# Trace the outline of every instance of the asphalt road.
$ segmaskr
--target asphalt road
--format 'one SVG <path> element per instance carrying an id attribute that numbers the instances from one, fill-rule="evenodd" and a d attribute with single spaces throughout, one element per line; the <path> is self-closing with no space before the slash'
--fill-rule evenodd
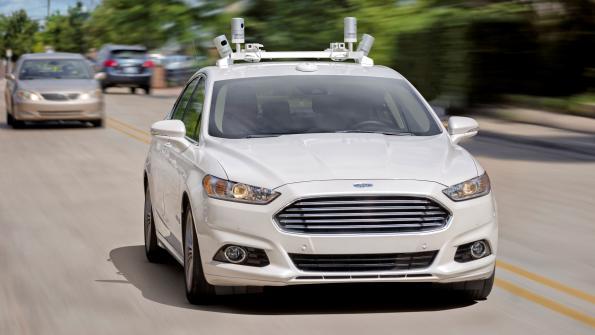
<path id="1" fill-rule="evenodd" d="M 226 297 L 217 305 L 206 307 L 192 306 L 185 301 L 182 269 L 173 262 L 157 265 L 148 263 L 143 255 L 142 213 L 143 207 L 142 168 L 149 141 L 148 127 L 170 110 L 176 91 L 160 91 L 151 96 L 126 94 L 124 90 L 106 95 L 109 123 L 103 130 L 72 124 L 35 126 L 17 131 L 6 126 L 3 99 L 0 106 L 0 334 L 332 334 L 467 334 L 593 334 L 595 330 L 595 157 L 479 137 L 466 145 L 479 159 L 490 174 L 499 203 L 501 237 L 496 287 L 488 300 L 469 304 L 428 288 L 397 285 L 383 286 L 331 286 L 275 289 L 261 294 Z"/>

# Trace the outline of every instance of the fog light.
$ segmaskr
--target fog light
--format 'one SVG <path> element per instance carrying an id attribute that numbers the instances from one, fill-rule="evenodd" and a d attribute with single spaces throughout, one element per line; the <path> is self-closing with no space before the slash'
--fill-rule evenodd
<path id="1" fill-rule="evenodd" d="M 228 244 L 221 247 L 214 256 L 213 260 L 224 263 L 231 263 L 239 265 L 262 267 L 269 265 L 270 263 L 265 251 L 262 249 Z"/>
<path id="2" fill-rule="evenodd" d="M 227 247 L 224 251 L 224 255 L 226 260 L 232 263 L 242 263 L 246 258 L 247 254 L 245 249 L 241 247 L 232 245 Z"/>
<path id="3" fill-rule="evenodd" d="M 476 259 L 482 258 L 482 257 L 486 256 L 488 252 L 488 248 L 486 244 L 482 239 L 481 241 L 477 241 L 472 244 L 470 250 L 471 256 Z"/>
<path id="4" fill-rule="evenodd" d="M 461 263 L 468 262 L 483 258 L 491 255 L 491 249 L 489 243 L 485 240 L 480 240 L 468 243 L 459 246 L 456 251 L 454 260 Z"/>

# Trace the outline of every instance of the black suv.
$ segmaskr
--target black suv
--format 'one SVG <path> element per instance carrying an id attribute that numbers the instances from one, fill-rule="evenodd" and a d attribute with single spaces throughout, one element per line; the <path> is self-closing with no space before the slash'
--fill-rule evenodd
<path id="1" fill-rule="evenodd" d="M 137 88 L 141 88 L 148 94 L 150 94 L 151 86 L 151 78 L 153 71 L 154 64 L 148 57 L 147 50 L 144 46 L 132 45 L 115 45 L 109 44 L 103 46 L 97 54 L 96 72 L 105 72 L 105 77 L 101 81 L 101 87 L 104 92 L 109 87 L 130 87 L 131 93 L 135 93 Z"/>

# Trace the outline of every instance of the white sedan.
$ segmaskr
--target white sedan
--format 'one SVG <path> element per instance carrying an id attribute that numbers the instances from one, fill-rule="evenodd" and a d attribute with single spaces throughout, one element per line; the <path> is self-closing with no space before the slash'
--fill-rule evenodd
<path id="1" fill-rule="evenodd" d="M 479 124 L 468 118 L 451 116 L 447 130 L 423 98 L 408 81 L 395 71 L 386 67 L 327 62 L 308 63 L 288 61 L 275 63 L 239 64 L 201 69 L 190 79 L 167 118 L 152 125 L 152 140 L 144 171 L 145 199 L 145 243 L 148 260 L 157 262 L 165 249 L 184 266 L 187 298 L 191 303 L 208 303 L 216 294 L 216 288 L 224 286 L 272 286 L 306 284 L 369 282 L 421 282 L 444 283 L 471 299 L 480 300 L 488 296 L 493 285 L 498 233 L 496 206 L 486 171 L 458 142 L 477 133 Z"/>

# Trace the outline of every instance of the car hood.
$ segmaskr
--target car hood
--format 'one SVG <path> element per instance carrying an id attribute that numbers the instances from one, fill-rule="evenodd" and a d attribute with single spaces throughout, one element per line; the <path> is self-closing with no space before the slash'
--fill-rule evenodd
<path id="1" fill-rule="evenodd" d="M 97 80 L 91 79 L 39 79 L 35 80 L 19 80 L 18 84 L 19 88 L 35 92 L 42 93 L 71 92 L 75 92 L 90 91 L 98 88 Z"/>
<path id="2" fill-rule="evenodd" d="M 291 183 L 313 181 L 346 179 L 353 180 L 396 179 L 419 180 L 436 182 L 446 186 L 455 184 L 479 175 L 474 158 L 463 148 L 451 144 L 449 137 L 443 133 L 435 136 L 391 136 L 379 134 L 301 134 L 267 138 L 233 139 L 210 138 L 207 145 L 222 166 L 230 180 L 263 187 L 274 188 Z"/>

